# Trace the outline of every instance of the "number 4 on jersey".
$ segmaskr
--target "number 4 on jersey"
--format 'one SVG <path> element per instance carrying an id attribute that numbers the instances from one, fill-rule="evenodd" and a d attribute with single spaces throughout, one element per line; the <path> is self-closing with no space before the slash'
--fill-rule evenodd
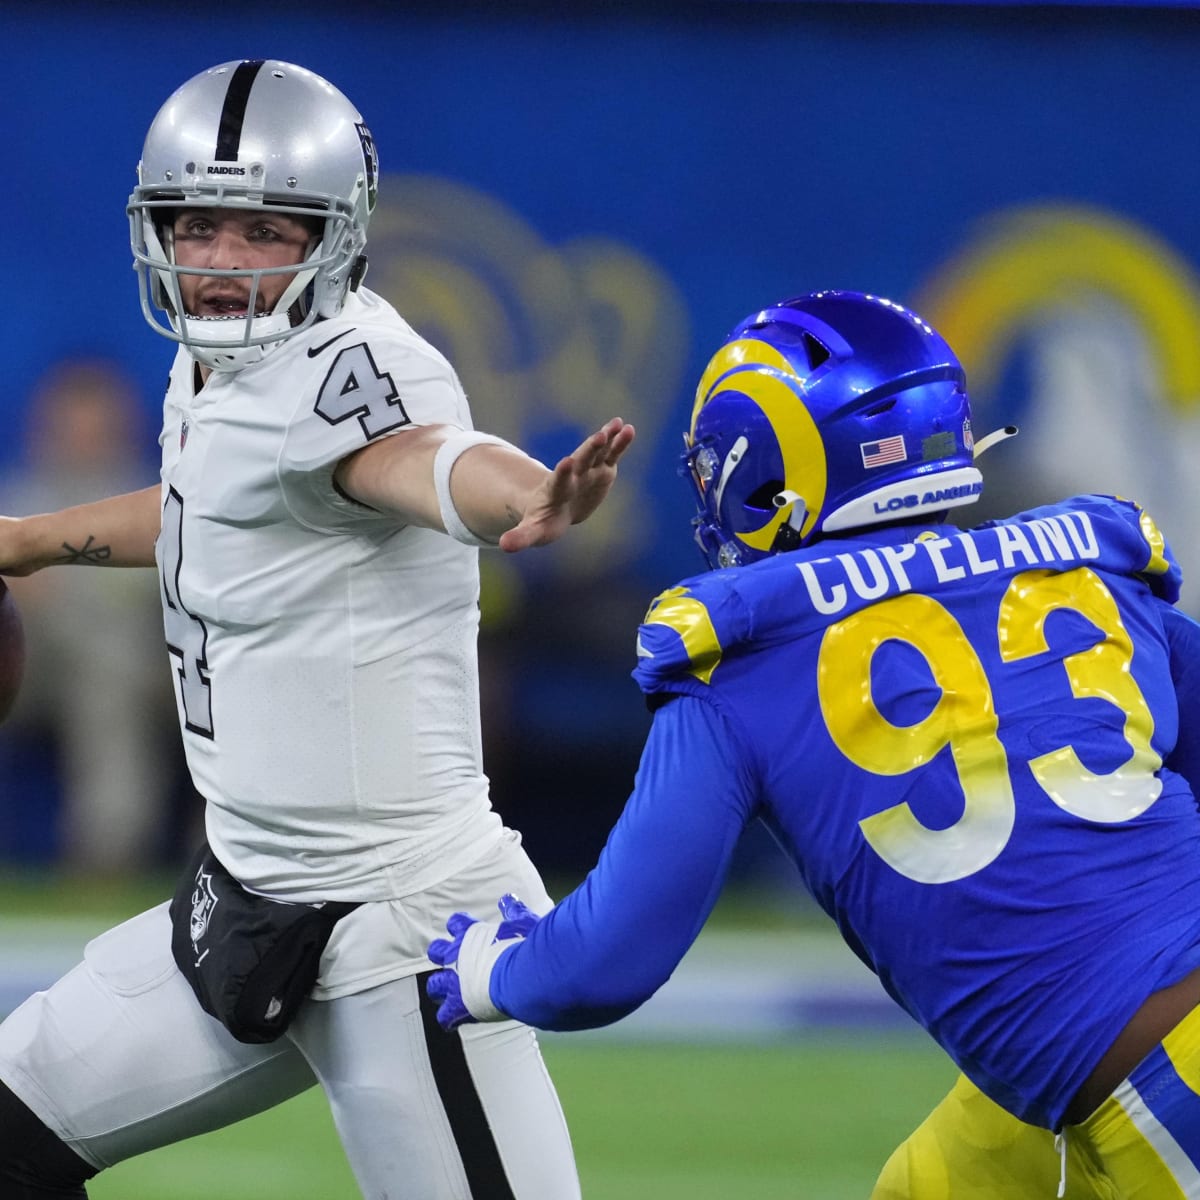
<path id="1" fill-rule="evenodd" d="M 389 373 L 379 371 L 365 342 L 343 348 L 332 364 L 320 389 L 314 410 L 330 424 L 337 424 L 353 416 L 357 417 L 368 440 L 410 423 Z"/>
<path id="2" fill-rule="evenodd" d="M 183 497 L 171 487 L 163 511 L 161 531 L 161 577 L 164 599 L 165 632 L 169 652 L 180 660 L 178 673 L 185 726 L 190 731 L 209 738 L 214 736 L 207 654 L 207 629 L 204 622 L 190 613 L 180 598 L 178 586 L 182 562 Z"/>

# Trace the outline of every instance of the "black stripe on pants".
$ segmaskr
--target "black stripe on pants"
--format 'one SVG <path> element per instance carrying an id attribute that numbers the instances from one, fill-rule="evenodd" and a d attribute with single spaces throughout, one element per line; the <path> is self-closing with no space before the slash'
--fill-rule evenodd
<path id="1" fill-rule="evenodd" d="M 426 1044 L 435 1082 L 464 1166 L 471 1195 L 476 1200 L 516 1200 L 502 1163 L 501 1158 L 468 1067 L 461 1037 L 443 1030 L 436 1021 L 437 1003 L 428 996 L 425 985 L 432 972 L 425 972 L 416 977 Z"/>

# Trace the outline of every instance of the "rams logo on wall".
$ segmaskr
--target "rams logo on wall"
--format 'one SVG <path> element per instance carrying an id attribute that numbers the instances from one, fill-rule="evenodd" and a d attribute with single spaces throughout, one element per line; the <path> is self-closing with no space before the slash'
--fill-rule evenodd
<path id="1" fill-rule="evenodd" d="M 647 450 L 657 442 L 683 388 L 688 326 L 685 306 L 673 282 L 652 262 L 615 238 L 578 236 L 552 246 L 520 216 L 490 196 L 441 177 L 389 175 L 373 220 L 370 286 L 382 294 L 455 365 L 469 396 L 477 425 L 515 441 L 548 463 L 575 447 L 605 417 L 619 415 L 634 423 Z M 538 568 L 586 574 L 619 566 L 665 532 L 649 528 L 647 492 L 663 483 L 649 477 L 651 454 L 639 452 L 622 463 L 622 481 L 599 511 Z"/>
<path id="2" fill-rule="evenodd" d="M 978 235 L 933 275 L 912 303 L 947 337 L 966 367 L 978 429 L 990 429 L 1011 421 L 1021 427 L 1021 436 L 983 461 L 985 517 L 1080 492 L 1119 493 L 1137 501 L 1156 516 L 1184 567 L 1184 608 L 1200 610 L 1200 605 L 1200 503 L 1200 480 L 1195 469 L 1200 445 L 1200 281 L 1191 265 L 1162 240 L 1136 224 L 1099 209 L 1070 205 L 1036 205 L 998 213 L 982 225 Z"/>

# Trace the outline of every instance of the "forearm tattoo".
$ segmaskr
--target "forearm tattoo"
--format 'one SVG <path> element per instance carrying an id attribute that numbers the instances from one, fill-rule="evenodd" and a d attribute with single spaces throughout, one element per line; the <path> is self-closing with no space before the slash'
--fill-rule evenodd
<path id="1" fill-rule="evenodd" d="M 59 559 L 60 563 L 68 565 L 76 564 L 103 565 L 111 556 L 111 547 L 107 545 L 95 545 L 95 536 L 90 534 L 82 547 L 75 547 L 66 542 L 62 543 L 63 554 Z"/>

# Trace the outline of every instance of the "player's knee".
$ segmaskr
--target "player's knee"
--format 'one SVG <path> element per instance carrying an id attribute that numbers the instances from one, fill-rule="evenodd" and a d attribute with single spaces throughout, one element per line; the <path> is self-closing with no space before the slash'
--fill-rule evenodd
<path id="1" fill-rule="evenodd" d="M 98 1173 L 54 1133 L 6 1086 L 0 1081 L 0 1195 L 6 1200 L 86 1200 L 85 1181 Z"/>

